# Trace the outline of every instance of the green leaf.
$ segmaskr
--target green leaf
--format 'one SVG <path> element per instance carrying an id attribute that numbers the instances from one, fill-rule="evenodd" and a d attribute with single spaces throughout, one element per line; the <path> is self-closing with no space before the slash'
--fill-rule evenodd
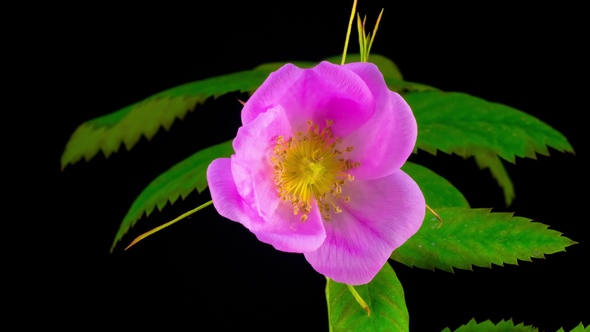
<path id="1" fill-rule="evenodd" d="M 446 207 L 469 207 L 468 202 L 460 191 L 454 187 L 451 183 L 436 173 L 425 167 L 411 162 L 406 162 L 401 169 L 413 178 L 419 186 L 425 197 L 426 202 L 431 208 Z"/>
<path id="2" fill-rule="evenodd" d="M 149 140 L 162 128 L 169 130 L 174 122 L 178 119 L 182 120 L 188 112 L 193 111 L 197 105 L 204 103 L 209 98 L 215 98 L 231 92 L 253 92 L 263 83 L 270 73 L 287 62 L 274 62 L 260 65 L 254 69 L 210 78 L 185 84 L 165 90 L 114 112 L 89 120 L 79 125 L 73 133 L 67 143 L 61 157 L 61 165 L 62 171 L 69 164 L 74 164 L 82 159 L 89 161 L 101 151 L 107 158 L 113 153 L 117 152 L 123 143 L 128 151 L 144 136 Z M 398 68 L 392 61 L 381 55 L 373 54 L 370 61 L 377 64 L 390 84 L 400 91 L 424 91 L 432 88 L 420 84 L 403 81 Z M 291 62 L 303 68 L 313 67 L 317 62 L 296 61 Z M 351 62 L 359 54 L 350 54 Z"/>
<path id="3" fill-rule="evenodd" d="M 513 163 L 516 157 L 536 159 L 536 154 L 549 155 L 548 146 L 560 151 L 573 153 L 573 149 L 563 135 L 535 117 L 503 104 L 493 103 L 464 93 L 433 91 L 408 92 L 403 96 L 413 109 L 419 126 L 419 135 L 415 147 L 435 155 L 439 150 L 449 154 L 454 153 L 465 158 L 473 156 L 480 169 L 488 168 L 491 174 L 503 191 L 507 207 L 511 204 L 515 196 L 514 187 L 499 157 Z"/>
<path id="4" fill-rule="evenodd" d="M 409 316 L 405 301 L 403 288 L 394 271 L 387 262 L 381 270 L 369 284 L 358 286 L 354 286 L 354 288 L 370 308 L 370 315 L 359 305 L 349 290 L 347 285 L 328 279 L 326 286 L 326 296 L 328 308 L 330 331 L 409 331 Z"/>
<path id="5" fill-rule="evenodd" d="M 110 250 L 112 252 L 116 245 L 134 224 L 144 215 L 149 216 L 156 207 L 161 211 L 168 203 L 173 204 L 180 196 L 183 199 L 196 189 L 200 194 L 207 186 L 206 172 L 209 165 L 214 159 L 226 157 L 230 157 L 233 153 L 232 140 L 206 148 L 195 153 L 172 167 L 152 181 L 140 194 L 132 204 L 129 210 L 125 216 L 116 235 Z"/>
<path id="6" fill-rule="evenodd" d="M 454 153 L 465 158 L 473 155 L 496 154 L 508 161 L 514 163 L 516 157 L 536 159 L 536 154 L 549 155 L 548 147 L 552 147 L 558 151 L 573 153 L 573 149 L 564 136 L 553 128 L 536 118 L 516 109 L 502 104 L 490 102 L 464 93 L 452 92 L 427 91 L 407 93 L 404 97 L 413 110 L 419 126 L 419 131 L 416 149 L 420 149 L 436 155 L 437 150 L 450 154 Z"/>
<path id="7" fill-rule="evenodd" d="M 535 327 L 530 325 L 525 326 L 523 322 L 515 326 L 511 319 L 507 321 L 503 320 L 495 324 L 489 320 L 479 323 L 476 322 L 475 319 L 471 319 L 467 324 L 462 325 L 452 332 L 474 332 L 478 331 L 487 332 L 536 332 L 539 330 Z M 449 332 L 453 331 L 447 327 L 441 332 Z"/>
<path id="8" fill-rule="evenodd" d="M 570 332 L 586 332 L 590 330 L 590 325 L 587 325 L 585 328 L 583 324 L 584 323 L 580 323 L 580 324 L 576 326 L 576 327 L 569 331 Z M 556 332 L 565 332 L 563 328 L 561 328 Z"/>
<path id="9" fill-rule="evenodd" d="M 83 158 L 88 161 L 101 151 L 108 157 L 113 153 L 118 151 L 123 142 L 128 151 L 139 141 L 143 134 L 149 141 L 162 127 L 168 131 L 175 120 L 182 119 L 199 104 L 203 104 L 208 98 L 215 98 L 228 93 L 237 91 L 244 92 L 251 92 L 258 88 L 271 72 L 267 70 L 260 69 L 238 72 L 197 81 L 181 85 L 158 93 L 112 113 L 86 121 L 77 127 L 67 143 L 61 158 L 61 166 L 62 170 L 69 164 L 74 164 Z"/>
<path id="10" fill-rule="evenodd" d="M 394 251 L 391 258 L 408 266 L 414 266 L 431 270 L 435 268 L 450 272 L 455 268 L 471 270 L 472 266 L 489 267 L 493 264 L 501 266 L 506 263 L 518 265 L 518 260 L 529 261 L 533 258 L 544 258 L 544 255 L 564 251 L 566 247 L 577 243 L 563 236 L 558 231 L 548 229 L 547 225 L 535 222 L 523 217 L 513 217 L 513 213 L 490 213 L 490 209 L 470 209 L 462 207 L 451 207 L 449 208 L 439 208 L 435 211 L 442 219 L 442 226 L 439 227 L 439 221 L 435 216 L 428 212 L 422 225 L 418 232 L 405 243 Z"/>

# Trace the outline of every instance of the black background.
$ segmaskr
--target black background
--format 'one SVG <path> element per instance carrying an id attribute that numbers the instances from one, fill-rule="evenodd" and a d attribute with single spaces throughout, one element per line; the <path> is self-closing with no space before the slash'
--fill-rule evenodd
<path id="1" fill-rule="evenodd" d="M 316 60 L 341 53 L 352 1 L 305 1 L 276 5 L 261 2 L 194 4 L 184 7 L 169 5 L 128 9 L 115 7 L 75 8 L 76 16 L 62 12 L 37 32 L 46 43 L 42 84 L 53 93 L 42 103 L 40 121 L 52 121 L 51 132 L 36 144 L 43 158 L 43 173 L 52 182 L 35 189 L 35 197 L 52 204 L 49 211 L 29 218 L 33 239 L 27 247 L 32 254 L 27 261 L 30 294 L 16 308 L 39 313 L 44 325 L 85 330 L 93 326 L 133 329 L 160 327 L 164 330 L 216 330 L 231 329 L 328 331 L 324 288 L 326 280 L 309 266 L 302 255 L 279 252 L 262 243 L 240 225 L 218 216 L 212 206 L 145 240 L 126 252 L 122 250 L 133 238 L 209 200 L 209 193 L 195 194 L 139 221 L 112 255 L 108 252 L 119 224 L 134 199 L 151 180 L 198 149 L 233 138 L 239 125 L 239 93 L 211 100 L 166 131 L 162 130 L 149 142 L 143 139 L 130 152 L 123 149 L 106 159 L 102 155 L 60 170 L 59 158 L 70 135 L 81 122 L 114 111 L 157 92 L 184 83 L 250 68 L 267 61 Z M 383 7 L 384 15 L 372 52 L 384 55 L 396 62 L 407 80 L 431 85 L 447 91 L 459 91 L 508 105 L 534 115 L 565 135 L 576 151 L 575 155 L 550 150 L 551 156 L 505 164 L 514 182 L 517 197 L 512 206 L 505 208 L 501 192 L 487 171 L 480 171 L 473 161 L 441 154 L 435 157 L 422 153 L 411 157 L 447 178 L 464 193 L 472 206 L 511 212 L 551 226 L 579 244 L 535 262 L 452 273 L 411 268 L 391 262 L 404 287 L 412 331 L 439 331 L 448 326 L 453 330 L 471 319 L 499 321 L 503 319 L 538 327 L 542 331 L 572 328 L 582 321 L 589 325 L 587 301 L 590 294 L 584 265 L 588 262 L 587 199 L 587 152 L 582 125 L 587 108 L 587 54 L 582 46 L 587 40 L 580 8 L 550 7 L 518 8 L 496 5 L 469 7 L 411 5 L 385 1 L 361 1 L 357 11 L 367 15 L 370 28 Z M 349 52 L 358 52 L 356 34 L 352 35 Z"/>

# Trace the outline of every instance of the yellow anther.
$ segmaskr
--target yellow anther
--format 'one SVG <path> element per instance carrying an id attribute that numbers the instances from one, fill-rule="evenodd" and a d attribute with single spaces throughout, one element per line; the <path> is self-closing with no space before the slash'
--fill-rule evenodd
<path id="1" fill-rule="evenodd" d="M 282 201 L 287 201 L 291 203 L 294 215 L 302 214 L 301 221 L 305 221 L 314 206 L 318 207 L 324 220 L 330 220 L 332 216 L 330 212 L 341 213 L 342 209 L 338 206 L 340 198 L 347 181 L 351 181 L 355 178 L 347 172 L 358 164 L 347 158 L 338 157 L 341 155 L 353 151 L 353 146 L 336 148 L 343 141 L 338 137 L 334 138 L 331 128 L 334 124 L 333 120 L 328 119 L 324 128 L 321 128 L 311 120 L 307 121 L 308 127 L 306 132 L 297 132 L 294 136 L 287 139 L 282 136 L 278 136 L 270 160 L 273 166 L 273 178 L 277 187 L 278 194 Z M 350 202 L 350 196 L 344 196 L 344 202 Z"/>

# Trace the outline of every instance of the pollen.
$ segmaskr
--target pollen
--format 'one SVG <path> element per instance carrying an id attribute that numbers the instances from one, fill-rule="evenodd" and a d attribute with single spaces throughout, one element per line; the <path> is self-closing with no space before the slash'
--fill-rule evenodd
<path id="1" fill-rule="evenodd" d="M 341 195 L 348 182 L 354 181 L 354 177 L 349 172 L 352 168 L 360 167 L 359 163 L 346 158 L 346 154 L 353 151 L 353 146 L 341 146 L 342 139 L 333 135 L 331 128 L 334 124 L 333 120 L 327 120 L 323 128 L 308 119 L 306 132 L 298 132 L 292 137 L 287 139 L 283 136 L 278 136 L 270 160 L 274 167 L 274 178 L 278 191 L 278 195 L 283 202 L 289 202 L 292 206 L 294 215 L 301 215 L 301 220 L 306 221 L 309 213 L 313 207 L 317 206 L 324 220 L 330 220 L 333 214 L 342 213 L 341 203 L 350 202 L 350 195 Z"/>

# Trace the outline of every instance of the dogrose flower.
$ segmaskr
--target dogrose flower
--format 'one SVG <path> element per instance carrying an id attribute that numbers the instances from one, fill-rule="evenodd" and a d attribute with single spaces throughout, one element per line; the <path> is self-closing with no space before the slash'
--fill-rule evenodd
<path id="1" fill-rule="evenodd" d="M 213 160 L 207 171 L 208 183 L 214 206 L 220 215 L 242 224 L 260 240 L 281 251 L 302 253 L 316 271 L 338 282 L 355 285 L 368 283 L 384 265 L 392 253 L 418 230 L 425 215 L 425 199 L 417 184 L 400 169 L 412 152 L 417 136 L 417 123 L 409 106 L 400 95 L 389 90 L 379 69 L 372 63 L 353 63 L 340 65 L 322 62 L 313 68 L 302 69 L 288 63 L 271 74 L 244 105 L 241 115 L 242 124 L 233 142 L 234 156 Z"/>

